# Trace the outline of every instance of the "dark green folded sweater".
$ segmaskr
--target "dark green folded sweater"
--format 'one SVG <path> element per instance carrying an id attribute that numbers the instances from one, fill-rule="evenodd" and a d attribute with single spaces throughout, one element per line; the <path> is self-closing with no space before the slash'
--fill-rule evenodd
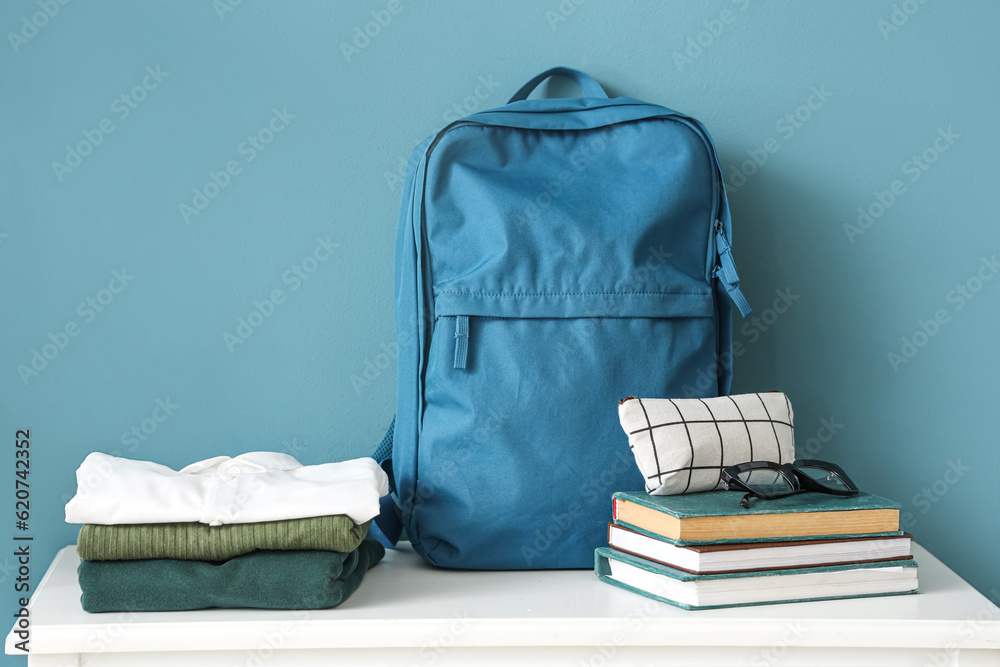
<path id="1" fill-rule="evenodd" d="M 353 551 L 367 535 L 370 521 L 360 525 L 354 523 L 347 515 L 336 515 L 278 521 L 211 526 L 201 523 L 162 523 L 158 524 L 84 525 L 78 536 L 77 554 L 84 560 L 97 560 L 175 559 L 221 561 L 257 550 L 280 550 L 311 549 L 346 552 Z"/>
<path id="2" fill-rule="evenodd" d="M 323 609 L 337 606 L 349 597 L 359 586 L 368 569 L 380 561 L 385 553 L 383 546 L 374 539 L 365 539 L 356 550 L 348 553 L 315 550 L 257 551 L 219 563 L 165 559 L 121 561 L 81 561 L 78 571 L 83 609 L 90 612 L 133 611 L 174 611 L 213 608 Z"/>

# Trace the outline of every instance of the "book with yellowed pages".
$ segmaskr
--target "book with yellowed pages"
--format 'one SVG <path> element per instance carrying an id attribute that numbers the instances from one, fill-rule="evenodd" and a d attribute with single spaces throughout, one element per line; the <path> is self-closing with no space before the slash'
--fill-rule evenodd
<path id="1" fill-rule="evenodd" d="M 777 541 L 682 546 L 611 523 L 609 527 L 608 539 L 611 548 L 694 574 L 742 572 L 760 570 L 771 570 L 913 559 L 910 551 L 912 535 L 906 533 L 896 536 L 826 539 L 795 541 Z"/>
<path id="2" fill-rule="evenodd" d="M 771 500 L 752 499 L 750 509 L 745 509 L 739 504 L 744 493 L 737 491 L 713 491 L 686 495 L 656 496 L 640 492 L 618 492 L 613 495 L 613 516 L 615 523 L 640 533 L 660 538 L 678 545 L 707 544 L 814 539 L 903 535 L 899 528 L 900 503 L 865 492 L 850 497 L 812 492 L 805 492 Z"/>
<path id="3" fill-rule="evenodd" d="M 609 548 L 602 547 L 595 550 L 595 572 L 600 580 L 623 589 L 686 609 L 697 609 L 905 594 L 918 592 L 917 562 L 907 560 L 721 574 L 692 574 Z"/>

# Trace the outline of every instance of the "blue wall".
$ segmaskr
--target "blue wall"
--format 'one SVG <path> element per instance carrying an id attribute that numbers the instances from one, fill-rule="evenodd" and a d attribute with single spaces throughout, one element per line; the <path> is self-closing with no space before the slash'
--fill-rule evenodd
<path id="1" fill-rule="evenodd" d="M 996 396 L 1000 232 L 991 209 L 997 136 L 998 4 L 990 2 L 669 2 L 625 3 L 567 0 L 484 3 L 378 0 L 359 3 L 215 1 L 77 2 L 14 0 L 0 4 L 0 146 L 0 274 L 4 320 L 0 360 L 0 414 L 10 471 L 15 429 L 30 428 L 34 581 L 60 546 L 73 541 L 75 528 L 62 523 L 62 506 L 74 488 L 74 469 L 89 451 L 98 450 L 180 466 L 206 456 L 283 448 L 307 464 L 367 454 L 376 444 L 394 409 L 392 261 L 401 164 L 417 142 L 459 114 L 502 104 L 525 79 L 556 63 L 585 69 L 614 93 L 657 102 L 692 114 L 712 129 L 729 181 L 738 263 L 757 319 L 736 322 L 735 391 L 784 388 L 795 404 L 800 451 L 841 462 L 865 487 L 903 502 L 909 526 L 921 542 L 984 592 L 1000 587 L 996 518 L 1000 497 Z M 11 557 L 0 561 L 0 603 L 13 607 Z M 0 496 L 13 503 L 13 478 L 8 472 Z M 237 327 L 241 317 L 260 326 Z"/>

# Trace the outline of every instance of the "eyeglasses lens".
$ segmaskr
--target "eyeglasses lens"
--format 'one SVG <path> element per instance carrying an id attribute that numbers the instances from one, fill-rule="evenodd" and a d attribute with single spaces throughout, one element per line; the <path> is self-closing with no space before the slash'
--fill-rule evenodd
<path id="1" fill-rule="evenodd" d="M 808 476 L 816 482 L 831 489 L 840 490 L 847 490 L 849 487 L 840 477 L 837 473 L 824 468 L 814 467 L 803 467 L 798 470 Z"/>
<path id="2" fill-rule="evenodd" d="M 742 482 L 751 488 L 763 493 L 773 494 L 778 493 L 786 493 L 792 491 L 792 487 L 784 475 L 777 471 L 769 469 L 756 469 L 741 472 L 739 478 Z"/>

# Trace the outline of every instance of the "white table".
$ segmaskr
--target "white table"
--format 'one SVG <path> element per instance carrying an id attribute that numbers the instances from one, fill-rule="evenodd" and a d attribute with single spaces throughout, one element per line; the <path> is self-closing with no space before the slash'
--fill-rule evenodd
<path id="1" fill-rule="evenodd" d="M 432 569 L 407 548 L 389 553 L 343 606 L 322 611 L 210 610 L 186 612 L 88 614 L 80 607 L 74 546 L 61 550 L 40 584 L 31 603 L 31 667 L 134 667 L 222 665 L 252 667 L 378 665 L 399 666 L 536 665 L 827 665 L 1000 666 L 1000 610 L 925 550 L 915 545 L 921 593 L 915 595 L 689 612 L 658 603 L 599 582 L 591 571 L 507 572 L 463 572 Z M 6 651 L 14 654 L 14 635 L 7 636 Z"/>

